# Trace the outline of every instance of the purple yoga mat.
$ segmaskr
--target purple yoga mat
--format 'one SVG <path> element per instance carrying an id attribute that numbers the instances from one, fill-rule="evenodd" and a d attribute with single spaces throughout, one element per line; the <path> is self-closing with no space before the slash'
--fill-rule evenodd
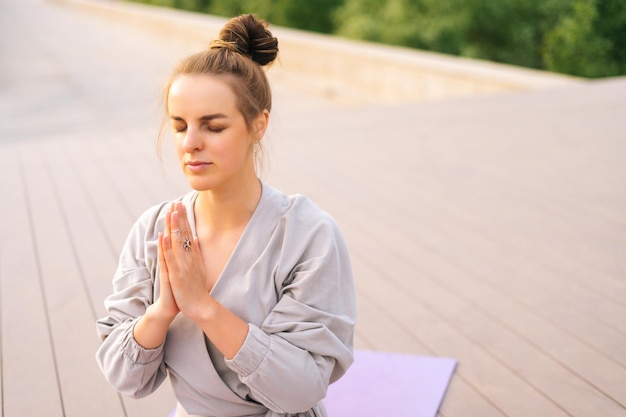
<path id="1" fill-rule="evenodd" d="M 324 401 L 330 417 L 379 417 L 383 416 L 406 417 L 435 417 L 442 401 L 457 363 L 456 359 L 409 355 L 403 354 L 356 350 L 355 355 L 355 362 L 343 378 L 330 386 L 327 397 Z M 169 417 L 174 417 L 175 410 L 170 413 Z"/>
<path id="2" fill-rule="evenodd" d="M 344 377 L 329 387 L 328 396 L 324 401 L 330 417 L 378 417 L 383 416 L 406 417 L 434 417 L 437 413 L 457 363 L 456 359 L 419 356 L 384 352 L 362 351 L 356 350 L 355 355 L 355 362 Z"/>

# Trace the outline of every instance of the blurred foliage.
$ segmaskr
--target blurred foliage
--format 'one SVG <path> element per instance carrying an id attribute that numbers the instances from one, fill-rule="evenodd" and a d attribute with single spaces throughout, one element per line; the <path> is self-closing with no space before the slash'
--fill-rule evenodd
<path id="1" fill-rule="evenodd" d="M 324 33 L 333 33 L 335 29 L 334 22 L 334 10 L 343 5 L 343 0 L 134 0 L 134 1 L 201 12 L 229 17 L 245 13 L 253 13 L 277 26 L 283 26 Z"/>
<path id="2" fill-rule="evenodd" d="M 622 0 L 367 0 L 345 0 L 344 4 L 335 12 L 336 34 L 344 36 L 483 59 L 586 77 L 602 77 L 626 74 L 626 1 Z"/>
<path id="3" fill-rule="evenodd" d="M 244 13 L 254 13 L 276 25 L 334 34 L 346 37 L 483 59 L 580 76 L 594 78 L 626 74 L 626 1 L 622 0 L 210 0 L 135 0 L 144 2 L 226 16 L 232 16 Z"/>

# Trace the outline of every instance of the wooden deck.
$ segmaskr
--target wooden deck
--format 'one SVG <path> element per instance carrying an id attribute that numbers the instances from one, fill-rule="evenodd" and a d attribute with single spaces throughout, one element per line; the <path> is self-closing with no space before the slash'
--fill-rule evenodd
<path id="1" fill-rule="evenodd" d="M 338 220 L 349 242 L 358 285 L 359 319 L 356 342 L 358 348 L 458 358 L 459 364 L 439 414 L 446 417 L 561 416 L 626 417 L 626 116 L 626 78 L 562 89 L 435 102 L 350 107 L 277 81 L 265 179 L 279 189 L 307 194 Z M 2 417 L 166 416 L 175 402 L 167 383 L 148 400 L 121 399 L 105 382 L 93 358 L 98 342 L 93 321 L 101 315 L 120 247 L 132 222 L 147 207 L 188 190 L 166 145 L 163 163 L 156 157 L 155 140 L 159 122 L 158 92 L 173 62 L 198 47 L 169 36 L 156 36 L 130 24 L 41 0 L 0 0 L 0 222 L 0 267 L 1 413 Z"/>

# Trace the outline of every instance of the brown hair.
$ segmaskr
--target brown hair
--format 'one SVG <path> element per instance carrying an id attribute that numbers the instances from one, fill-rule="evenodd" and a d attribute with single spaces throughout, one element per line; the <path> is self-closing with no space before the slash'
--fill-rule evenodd
<path id="1" fill-rule="evenodd" d="M 185 74 L 202 74 L 220 76 L 229 84 L 237 98 L 237 106 L 250 130 L 252 121 L 264 110 L 271 111 L 272 99 L 269 83 L 262 67 L 270 64 L 276 59 L 278 52 L 278 41 L 267 28 L 267 22 L 257 19 L 253 14 L 246 14 L 230 19 L 221 30 L 218 39 L 211 42 L 208 49 L 185 58 L 174 70 L 166 87 L 166 106 L 170 87 L 177 76 Z"/>
<path id="2" fill-rule="evenodd" d="M 278 41 L 268 29 L 268 23 L 251 14 L 245 14 L 230 19 L 221 29 L 218 39 L 212 41 L 207 49 L 187 57 L 180 62 L 174 69 L 165 87 L 164 94 L 165 116 L 157 141 L 157 153 L 161 157 L 161 140 L 165 130 L 168 116 L 167 106 L 170 87 L 178 76 L 188 74 L 202 74 L 222 77 L 230 86 L 236 97 L 238 110 L 242 113 L 249 131 L 252 131 L 252 121 L 264 110 L 271 111 L 272 101 L 271 90 L 263 67 L 268 66 L 276 59 L 278 52 Z M 257 143 L 256 154 L 257 168 L 262 169 L 263 148 Z"/>

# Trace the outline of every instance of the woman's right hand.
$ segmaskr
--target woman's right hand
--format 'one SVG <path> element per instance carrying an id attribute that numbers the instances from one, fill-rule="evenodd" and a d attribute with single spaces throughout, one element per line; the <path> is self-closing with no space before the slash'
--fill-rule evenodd
<path id="1" fill-rule="evenodd" d="M 166 262 L 165 263 L 163 240 L 165 236 L 170 234 L 170 218 L 172 207 L 166 218 L 166 224 L 164 233 L 159 233 L 158 244 L 158 258 L 160 274 L 159 279 L 160 292 L 156 301 L 148 307 L 145 313 L 136 324 L 133 330 L 133 336 L 138 344 L 147 349 L 154 349 L 163 344 L 170 324 L 173 321 L 180 311 L 175 301 L 169 280 L 169 274 Z"/>
<path id="2" fill-rule="evenodd" d="M 158 258 L 160 274 L 159 278 L 160 290 L 159 296 L 154 304 L 155 312 L 161 315 L 165 318 L 171 318 L 172 321 L 180 311 L 180 310 L 174 298 L 169 279 L 169 274 L 164 257 L 163 241 L 164 235 L 163 233 L 159 233 L 158 248 Z M 166 225 L 166 233 L 169 233 L 168 227 Z"/>
<path id="3" fill-rule="evenodd" d="M 169 276 L 169 272 L 165 258 L 164 238 L 171 238 L 171 218 L 172 214 L 175 209 L 175 205 L 173 202 L 169 208 L 165 218 L 165 223 L 164 232 L 158 234 L 158 261 L 160 273 L 159 278 L 160 290 L 159 297 L 154 304 L 154 308 L 157 310 L 156 313 L 167 319 L 170 318 L 173 320 L 180 310 L 176 303 L 170 283 Z"/>

